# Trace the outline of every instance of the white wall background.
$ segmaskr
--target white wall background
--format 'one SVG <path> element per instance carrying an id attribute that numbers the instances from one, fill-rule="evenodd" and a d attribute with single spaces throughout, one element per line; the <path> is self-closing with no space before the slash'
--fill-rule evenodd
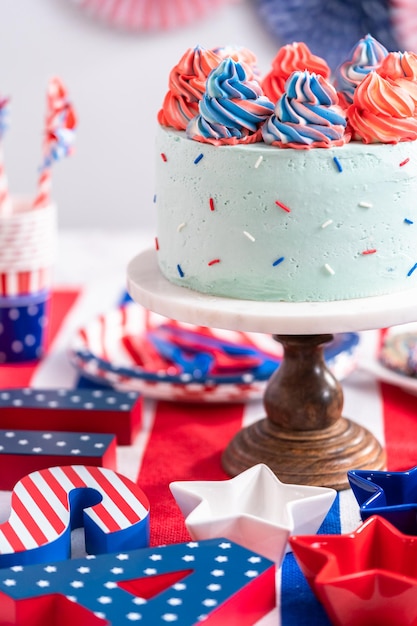
<path id="1" fill-rule="evenodd" d="M 59 209 L 59 228 L 136 229 L 153 231 L 155 227 L 153 166 L 156 117 L 166 91 L 169 71 L 187 49 L 199 44 L 207 48 L 231 44 L 248 47 L 257 53 L 260 72 L 267 72 L 279 46 L 269 35 L 257 15 L 251 0 L 231 0 L 198 22 L 166 32 L 141 32 L 129 33 L 111 28 L 87 16 L 70 0 L 2 0 L 0 15 L 0 95 L 10 96 L 11 126 L 4 139 L 4 152 L 10 187 L 14 194 L 34 193 L 41 156 L 42 134 L 47 80 L 54 75 L 60 76 L 67 86 L 79 116 L 75 153 L 69 159 L 53 164 L 53 195 Z"/>

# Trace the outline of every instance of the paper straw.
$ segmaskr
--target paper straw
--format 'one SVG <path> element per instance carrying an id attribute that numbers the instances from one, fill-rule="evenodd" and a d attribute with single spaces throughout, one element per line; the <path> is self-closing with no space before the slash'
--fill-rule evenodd
<path id="1" fill-rule="evenodd" d="M 73 107 L 68 98 L 67 91 L 60 78 L 54 77 L 49 82 L 47 92 L 47 102 L 45 124 L 45 129 L 43 151 L 43 162 L 40 169 L 37 194 L 33 203 L 33 207 L 37 208 L 48 205 L 51 200 L 51 170 L 53 162 L 71 154 L 74 139 L 76 123 L 76 116 Z"/>
<path id="2" fill-rule="evenodd" d="M 0 147 L 0 216 L 6 216 L 11 214 L 12 210 L 12 204 L 9 192 L 8 183 L 5 169 L 3 151 L 1 144 Z M 8 102 L 9 102 L 7 98 L 0 98 L 0 142 L 2 141 L 4 134 L 8 127 L 8 115 L 9 117 Z"/>

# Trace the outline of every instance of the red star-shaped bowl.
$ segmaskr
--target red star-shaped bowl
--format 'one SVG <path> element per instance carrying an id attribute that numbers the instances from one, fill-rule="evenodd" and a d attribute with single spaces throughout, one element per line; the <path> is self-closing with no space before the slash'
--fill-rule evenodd
<path id="1" fill-rule="evenodd" d="M 293 536 L 289 540 L 297 562 L 316 596 L 323 605 L 332 623 L 338 626 L 417 626 L 417 537 L 403 534 L 381 516 L 372 516 L 352 534 L 331 535 Z"/>

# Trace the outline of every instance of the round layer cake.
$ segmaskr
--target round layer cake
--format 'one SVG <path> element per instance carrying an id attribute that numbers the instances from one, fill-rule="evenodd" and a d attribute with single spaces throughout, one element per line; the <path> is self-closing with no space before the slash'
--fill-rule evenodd
<path id="1" fill-rule="evenodd" d="M 156 195 L 158 260 L 161 271 L 170 282 L 211 295 L 262 301 L 327 301 L 366 297 L 396 292 L 415 287 L 417 279 L 417 141 L 404 141 L 394 144 L 351 142 L 326 149 L 299 150 L 290 148 L 280 149 L 261 142 L 221 146 L 193 141 L 182 131 L 159 126 L 157 133 Z"/>

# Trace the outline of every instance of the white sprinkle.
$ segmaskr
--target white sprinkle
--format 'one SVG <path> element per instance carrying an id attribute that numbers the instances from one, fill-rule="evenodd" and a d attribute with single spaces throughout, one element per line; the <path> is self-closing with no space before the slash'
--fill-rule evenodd
<path id="1" fill-rule="evenodd" d="M 246 231 L 243 231 L 243 233 L 250 241 L 254 242 L 255 240 L 255 239 L 251 234 Z"/>
<path id="2" fill-rule="evenodd" d="M 373 204 L 368 202 L 362 201 L 363 202 L 359 202 L 359 206 L 365 208 L 372 208 L 373 206 Z"/>
<path id="3" fill-rule="evenodd" d="M 333 223 L 333 220 L 330 219 L 328 220 L 322 224 L 321 228 L 323 229 L 327 227 Z"/>
<path id="4" fill-rule="evenodd" d="M 262 154 L 257 160 L 254 167 L 255 167 L 256 170 L 260 165 L 263 159 L 263 158 Z"/>
<path id="5" fill-rule="evenodd" d="M 186 223 L 184 222 L 180 224 L 179 224 L 177 228 L 177 232 L 181 232 L 181 231 L 186 225 Z"/>
<path id="6" fill-rule="evenodd" d="M 326 263 L 324 266 L 326 270 L 327 270 L 329 274 L 334 275 L 335 273 L 335 272 L 332 267 L 328 264 Z"/>

